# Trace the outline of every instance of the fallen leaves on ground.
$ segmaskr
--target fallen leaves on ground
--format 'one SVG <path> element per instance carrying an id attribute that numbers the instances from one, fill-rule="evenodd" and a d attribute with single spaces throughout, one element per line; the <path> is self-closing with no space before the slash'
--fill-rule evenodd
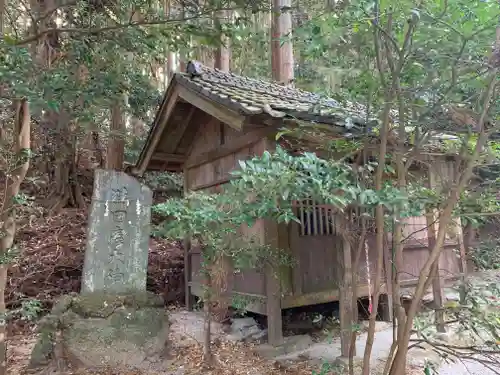
<path id="1" fill-rule="evenodd" d="M 311 375 L 313 368 L 305 361 L 298 362 L 287 368 L 282 367 L 273 361 L 263 359 L 254 354 L 252 345 L 248 344 L 217 341 L 213 346 L 213 366 L 209 368 L 204 366 L 202 346 L 196 344 L 181 348 L 172 347 L 172 359 L 167 367 L 160 371 L 128 370 L 103 369 L 97 370 L 82 369 L 67 371 L 59 373 L 48 368 L 36 374 L 67 375 L 163 375 L 169 374 L 202 375 L 275 375 L 279 374 L 296 375 Z M 9 365 L 9 375 L 23 375 L 29 362 L 29 357 L 36 340 L 35 335 L 25 336 L 18 335 L 9 339 L 8 361 Z"/>
<path id="2" fill-rule="evenodd" d="M 179 360 L 183 359 L 184 365 L 186 370 L 185 374 L 194 375 L 202 374 L 207 375 L 275 375 L 279 374 L 296 375 L 311 375 L 314 368 L 306 361 L 299 361 L 294 363 L 290 366 L 284 367 L 277 362 L 263 359 L 254 353 L 252 345 L 243 343 L 222 341 L 217 341 L 213 346 L 213 365 L 209 367 L 204 366 L 202 346 L 198 345 L 183 349 L 179 349 L 177 356 Z"/>
<path id="3" fill-rule="evenodd" d="M 33 335 L 16 335 L 18 336 L 11 337 L 7 339 L 7 364 L 9 371 L 7 372 L 11 375 L 21 375 L 24 371 L 28 365 L 31 352 L 34 345 L 36 341 L 36 337 Z"/>
<path id="4" fill-rule="evenodd" d="M 171 355 L 172 361 L 161 371 L 127 370 L 127 371 L 108 368 L 99 370 L 79 369 L 58 372 L 51 368 L 46 368 L 35 375 L 203 375 L 312 375 L 314 370 L 319 371 L 312 364 L 305 359 L 284 366 L 275 361 L 264 359 L 255 354 L 251 344 L 222 341 L 216 341 L 213 346 L 213 366 L 208 368 L 204 366 L 202 345 L 196 344 L 180 348 L 173 347 Z M 11 337 L 8 341 L 8 361 L 9 375 L 25 375 L 31 351 L 36 341 L 35 334 Z M 409 366 L 405 375 L 418 375 L 423 373 L 422 368 L 415 366 Z M 382 362 L 372 370 L 372 374 L 380 374 L 384 366 Z"/>

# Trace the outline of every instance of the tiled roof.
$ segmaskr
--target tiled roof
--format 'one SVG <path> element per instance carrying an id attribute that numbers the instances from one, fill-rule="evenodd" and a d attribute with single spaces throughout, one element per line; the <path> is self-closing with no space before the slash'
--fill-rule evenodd
<path id="1" fill-rule="evenodd" d="M 276 118 L 292 118 L 304 121 L 345 127 L 348 132 L 358 133 L 364 129 L 364 108 L 352 104 L 346 105 L 340 105 L 336 100 L 298 89 L 262 80 L 236 75 L 207 67 L 196 61 L 190 61 L 187 66 L 186 73 L 176 75 L 177 81 L 182 85 L 234 111 L 247 115 L 267 114 Z"/>

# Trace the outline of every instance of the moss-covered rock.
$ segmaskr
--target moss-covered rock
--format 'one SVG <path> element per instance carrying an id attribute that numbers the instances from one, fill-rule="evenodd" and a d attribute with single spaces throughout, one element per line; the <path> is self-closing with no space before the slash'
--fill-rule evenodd
<path id="1" fill-rule="evenodd" d="M 38 325 L 38 333 L 49 332 L 54 332 L 57 330 L 59 322 L 59 317 L 55 315 L 51 314 L 47 315 L 41 319 Z"/>
<path id="2" fill-rule="evenodd" d="M 125 296 L 124 303 L 125 306 L 137 309 L 150 307 L 155 308 L 164 308 L 164 301 L 162 297 L 153 293 L 147 292 L 143 293 L 138 293 L 128 294 Z"/>
<path id="3" fill-rule="evenodd" d="M 164 307 L 163 299 L 161 297 L 149 292 L 140 292 L 134 291 L 129 293 L 113 294 L 102 292 L 87 293 L 73 298 L 72 303 L 72 310 L 83 317 L 96 317 L 105 318 L 112 314 L 117 308 L 124 307 L 129 307 L 139 309 L 149 307 Z"/>
<path id="4" fill-rule="evenodd" d="M 61 315 L 71 308 L 72 303 L 74 298 L 75 298 L 75 295 L 71 294 L 73 295 L 65 295 L 58 299 L 58 300 L 54 305 L 51 311 L 52 316 L 53 315 L 59 316 Z"/>
<path id="5" fill-rule="evenodd" d="M 162 356 L 166 350 L 169 324 L 167 315 L 161 298 L 151 293 L 136 293 L 113 295 L 102 293 L 90 293 L 61 300 L 57 309 L 53 309 L 52 313 L 46 317 L 40 326 L 40 337 L 32 353 L 31 366 L 36 367 L 46 364 L 53 356 L 54 339 L 56 332 L 60 332 L 63 346 L 68 358 L 73 358 L 79 364 L 93 367 L 98 366 L 109 366 L 118 368 L 134 366 L 153 356 Z"/>
<path id="6" fill-rule="evenodd" d="M 39 334 L 38 339 L 33 349 L 31 354 L 29 366 L 32 368 L 36 368 L 44 366 L 48 364 L 51 360 L 53 355 L 54 343 L 54 332 L 44 331 Z"/>
<path id="7" fill-rule="evenodd" d="M 62 330 L 66 329 L 72 326 L 73 324 L 80 316 L 76 313 L 71 310 L 69 310 L 65 312 L 59 317 L 59 328 Z"/>
<path id="8" fill-rule="evenodd" d="M 73 299 L 72 306 L 72 311 L 85 318 L 90 318 L 94 317 L 99 318 L 105 318 L 112 314 L 116 309 L 122 306 L 125 298 L 123 295 L 111 295 L 103 293 L 93 293 L 79 296 Z"/>
<path id="9" fill-rule="evenodd" d="M 106 318 L 79 318 L 67 329 L 63 333 L 63 341 L 68 352 L 86 366 L 90 366 L 98 364 L 112 367 L 137 366 L 149 357 L 163 354 L 166 348 L 168 336 L 168 320 L 164 310 L 150 307 L 138 309 L 121 307 Z"/>

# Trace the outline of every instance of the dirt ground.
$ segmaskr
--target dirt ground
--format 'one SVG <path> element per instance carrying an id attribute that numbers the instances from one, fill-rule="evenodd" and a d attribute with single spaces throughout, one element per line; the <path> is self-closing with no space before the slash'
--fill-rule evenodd
<path id="1" fill-rule="evenodd" d="M 118 371 L 110 369 L 96 370 L 81 369 L 58 371 L 51 367 L 35 372 L 27 371 L 31 351 L 36 341 L 36 336 L 32 334 L 24 334 L 11 337 L 8 341 L 8 363 L 10 375 L 23 375 L 27 374 L 46 375 L 181 375 L 308 375 L 316 374 L 325 375 L 336 375 L 333 370 L 322 372 L 318 365 L 313 365 L 306 360 L 298 361 L 286 367 L 275 361 L 259 358 L 253 351 L 252 344 L 234 343 L 215 341 L 214 346 L 214 364 L 213 368 L 207 368 L 202 365 L 202 353 L 201 346 L 197 344 L 178 347 L 173 343 L 169 368 L 161 372 L 145 372 L 136 370 L 124 371 Z M 423 374 L 422 369 L 413 367 L 408 369 L 406 375 L 412 375 Z M 371 371 L 373 375 L 381 374 L 382 364 Z"/>
<path id="2" fill-rule="evenodd" d="M 219 341 L 214 344 L 214 368 L 207 368 L 202 365 L 202 348 L 197 344 L 187 347 L 172 348 L 170 366 L 170 372 L 161 371 L 162 375 L 196 375 L 200 374 L 213 375 L 275 375 L 279 374 L 296 375 L 311 375 L 313 370 L 306 362 L 299 363 L 288 369 L 281 368 L 278 364 L 258 358 L 252 351 L 251 345 L 236 343 L 223 343 Z M 9 375 L 22 375 L 27 374 L 27 368 L 31 351 L 36 341 L 35 335 L 20 335 L 9 338 L 8 343 L 8 357 Z M 117 372 L 110 369 L 97 371 L 82 369 L 59 372 L 52 368 L 46 368 L 35 373 L 39 375 L 131 375 L 159 375 L 160 373 L 135 371 Z"/>

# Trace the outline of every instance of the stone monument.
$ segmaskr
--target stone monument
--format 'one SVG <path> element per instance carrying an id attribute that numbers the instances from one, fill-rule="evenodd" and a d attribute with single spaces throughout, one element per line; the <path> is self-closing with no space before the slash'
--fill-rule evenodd
<path id="1" fill-rule="evenodd" d="M 124 292 L 132 290 L 146 290 L 146 284 L 152 198 L 152 191 L 134 178 L 122 172 L 109 170 L 96 170 L 95 175 L 93 196 L 88 228 L 88 233 L 81 292 L 84 293 L 100 291 L 113 292 Z"/>
<path id="2" fill-rule="evenodd" d="M 42 367 L 52 362 L 58 366 L 87 367 L 124 369 L 137 368 L 153 368 L 164 360 L 167 351 L 169 328 L 168 316 L 161 297 L 146 291 L 152 193 L 149 188 L 141 184 L 136 179 L 118 171 L 96 170 L 93 196 L 88 225 L 88 234 L 82 281 L 81 294 L 63 296 L 48 315 L 39 324 L 39 338 L 32 352 L 30 364 L 32 368 Z"/>

